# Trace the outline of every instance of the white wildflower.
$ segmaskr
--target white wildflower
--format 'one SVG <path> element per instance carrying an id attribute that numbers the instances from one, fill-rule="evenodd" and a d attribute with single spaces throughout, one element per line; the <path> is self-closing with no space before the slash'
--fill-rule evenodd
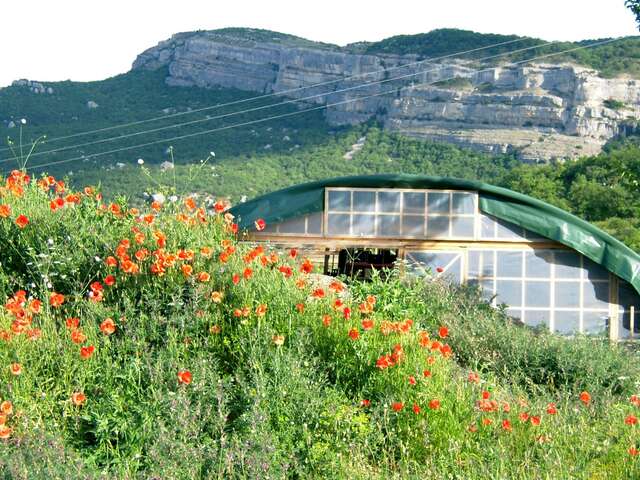
<path id="1" fill-rule="evenodd" d="M 144 160 L 141 158 L 140 157 L 137 161 L 137 162 L 139 165 L 143 165 L 144 164 Z"/>

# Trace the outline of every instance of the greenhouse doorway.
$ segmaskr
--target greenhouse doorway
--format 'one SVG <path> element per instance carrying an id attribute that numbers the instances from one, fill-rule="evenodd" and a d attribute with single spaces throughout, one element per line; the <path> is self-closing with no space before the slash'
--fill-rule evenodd
<path id="1" fill-rule="evenodd" d="M 339 250 L 336 255 L 325 256 L 325 273 L 334 276 L 339 276 L 343 275 L 352 279 L 366 280 L 370 279 L 374 271 L 382 272 L 393 269 L 398 258 L 398 250 L 392 249 L 364 248 L 348 248 Z M 334 263 L 337 255 L 337 265 Z"/>

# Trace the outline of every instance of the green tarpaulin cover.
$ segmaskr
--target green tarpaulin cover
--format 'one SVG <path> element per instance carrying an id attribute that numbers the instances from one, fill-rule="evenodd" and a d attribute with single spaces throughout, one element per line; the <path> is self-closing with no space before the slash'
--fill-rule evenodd
<path id="1" fill-rule="evenodd" d="M 593 225 L 565 211 L 547 203 L 513 191 L 479 182 L 452 178 L 396 174 L 341 177 L 296 185 L 261 196 L 232 208 L 231 212 L 238 220 L 241 229 L 251 229 L 255 220 L 262 218 L 269 224 L 280 222 L 293 217 L 324 210 L 324 188 L 329 187 L 434 189 L 451 189 L 477 191 L 479 195 L 479 208 L 485 213 L 509 222 L 574 249 L 631 284 L 640 294 L 640 256 L 622 243 Z"/>

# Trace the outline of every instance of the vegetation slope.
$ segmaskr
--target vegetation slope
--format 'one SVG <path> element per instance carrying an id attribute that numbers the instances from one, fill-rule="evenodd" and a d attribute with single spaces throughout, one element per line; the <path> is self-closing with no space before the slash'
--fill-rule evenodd
<path id="1" fill-rule="evenodd" d="M 454 289 L 441 282 L 401 279 L 395 274 L 366 283 L 335 281 L 320 287 L 303 251 L 282 251 L 238 242 L 242 237 L 220 201 L 209 212 L 190 197 L 179 203 L 133 208 L 121 201 L 108 202 L 92 187 L 75 192 L 50 176 L 33 180 L 17 170 L 6 179 L 0 191 L 0 299 L 0 472 L 4 478 L 434 478 L 638 478 L 638 364 L 636 354 L 597 338 L 564 339 L 507 322 L 506 317 L 483 302 L 475 291 Z"/>

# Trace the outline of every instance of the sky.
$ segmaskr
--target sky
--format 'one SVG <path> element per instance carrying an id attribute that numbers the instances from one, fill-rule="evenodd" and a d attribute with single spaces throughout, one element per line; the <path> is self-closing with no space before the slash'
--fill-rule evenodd
<path id="1" fill-rule="evenodd" d="M 516 34 L 542 38 L 548 40 L 575 40 L 632 35 L 638 34 L 633 16 L 624 6 L 624 0 L 396 0 L 392 2 L 376 0 L 325 0 L 313 2 L 309 0 L 151 0 L 45 0 L 2 0 L 2 17 L 0 21 L 0 87 L 8 85 L 15 79 L 25 78 L 42 81 L 71 80 L 79 81 L 98 80 L 128 71 L 137 54 L 178 32 L 229 27 L 248 27 L 269 29 L 320 41 L 342 45 L 358 41 L 376 41 L 393 35 L 422 33 L 437 28 L 458 28 L 487 33 Z"/>

